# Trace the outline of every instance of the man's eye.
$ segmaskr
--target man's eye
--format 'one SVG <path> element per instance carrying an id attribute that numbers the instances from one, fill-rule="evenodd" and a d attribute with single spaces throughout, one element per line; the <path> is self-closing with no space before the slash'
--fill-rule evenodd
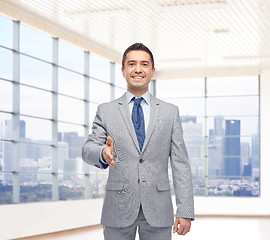
<path id="1" fill-rule="evenodd" d="M 129 66 L 134 66 L 134 63 L 130 63 Z"/>
<path id="2" fill-rule="evenodd" d="M 149 65 L 146 63 L 144 63 L 143 66 L 146 67 Z"/>

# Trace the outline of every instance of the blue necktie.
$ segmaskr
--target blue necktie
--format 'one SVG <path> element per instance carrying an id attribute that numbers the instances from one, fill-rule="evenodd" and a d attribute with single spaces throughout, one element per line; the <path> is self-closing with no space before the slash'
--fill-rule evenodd
<path id="1" fill-rule="evenodd" d="M 143 110 L 141 105 L 142 97 L 140 98 L 135 98 L 134 96 L 134 103 L 132 111 L 132 120 L 137 137 L 140 149 L 141 151 L 143 146 L 143 145 L 145 138 L 145 130 L 144 117 Z"/>

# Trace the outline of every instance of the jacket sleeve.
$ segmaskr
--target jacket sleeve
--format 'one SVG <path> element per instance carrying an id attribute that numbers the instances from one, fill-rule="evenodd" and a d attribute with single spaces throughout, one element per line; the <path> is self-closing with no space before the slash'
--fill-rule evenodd
<path id="1" fill-rule="evenodd" d="M 94 120 L 92 128 L 92 132 L 89 136 L 84 145 L 82 149 L 82 157 L 85 162 L 98 168 L 102 169 L 106 168 L 105 165 L 100 162 L 100 153 L 101 151 L 104 147 L 106 143 L 107 134 L 106 130 L 105 125 L 102 120 L 102 115 L 101 106 L 99 106 Z"/>
<path id="2" fill-rule="evenodd" d="M 176 212 L 176 218 L 189 218 L 194 219 L 194 202 L 193 193 L 192 176 L 190 167 L 188 159 L 188 156 L 186 148 L 183 137 L 183 132 L 180 118 L 178 108 L 176 109 L 175 114 L 172 132 L 171 150 L 170 157 L 174 187 L 176 200 L 177 211 Z"/>

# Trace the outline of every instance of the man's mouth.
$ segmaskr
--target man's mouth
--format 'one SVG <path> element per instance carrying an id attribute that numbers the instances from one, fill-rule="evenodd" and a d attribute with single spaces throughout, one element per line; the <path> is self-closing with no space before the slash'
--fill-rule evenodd
<path id="1" fill-rule="evenodd" d="M 141 76 L 132 76 L 132 78 L 137 79 L 141 79 L 145 77 Z"/>

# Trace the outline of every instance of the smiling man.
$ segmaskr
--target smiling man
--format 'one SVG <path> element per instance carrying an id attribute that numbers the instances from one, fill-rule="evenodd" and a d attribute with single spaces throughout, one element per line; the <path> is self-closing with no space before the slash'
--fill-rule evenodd
<path id="1" fill-rule="evenodd" d="M 171 240 L 171 231 L 176 232 L 180 235 L 184 235 L 190 231 L 191 221 L 194 217 L 192 178 L 185 145 L 183 138 L 183 133 L 178 108 L 153 96 L 149 92 L 149 84 L 155 73 L 154 60 L 152 53 L 147 47 L 140 43 L 135 43 L 124 52 L 122 62 L 122 73 L 127 83 L 127 91 L 122 97 L 111 102 L 99 105 L 93 125 L 92 132 L 83 147 L 82 153 L 84 161 L 99 168 L 104 169 L 110 166 L 103 206 L 101 222 L 104 227 L 104 240 L 134 240 L 138 229 L 140 240 Z M 174 217 L 168 173 L 168 166 L 169 160 L 171 165 L 177 209 L 175 222 Z"/>

